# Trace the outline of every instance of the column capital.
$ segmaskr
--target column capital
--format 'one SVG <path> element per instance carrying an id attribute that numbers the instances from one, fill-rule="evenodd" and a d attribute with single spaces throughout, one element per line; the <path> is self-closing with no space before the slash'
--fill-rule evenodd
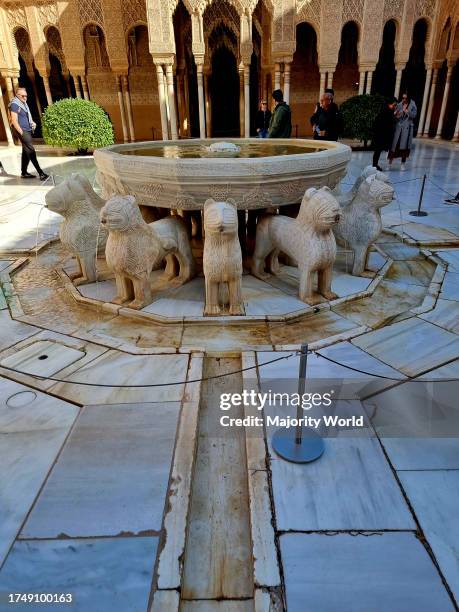
<path id="1" fill-rule="evenodd" d="M 359 72 L 367 72 L 369 71 L 373 72 L 375 70 L 376 66 L 376 64 L 367 62 L 363 62 L 359 64 Z"/>
<path id="2" fill-rule="evenodd" d="M 403 70 L 405 68 L 406 64 L 406 62 L 396 62 L 395 65 L 396 70 L 399 71 Z"/>
<path id="3" fill-rule="evenodd" d="M 175 55 L 171 55 L 161 54 L 152 53 L 151 56 L 152 54 L 153 61 L 155 65 L 174 65 L 175 63 Z"/>

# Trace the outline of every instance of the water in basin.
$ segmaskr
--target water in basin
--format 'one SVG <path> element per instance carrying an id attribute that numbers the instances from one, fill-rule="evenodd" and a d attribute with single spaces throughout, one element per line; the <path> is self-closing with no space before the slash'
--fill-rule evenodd
<path id="1" fill-rule="evenodd" d="M 284 144 L 273 141 L 264 142 L 261 140 L 251 143 L 243 142 L 245 143 L 235 142 L 240 148 L 240 152 L 230 156 L 241 158 L 253 158 L 294 155 L 319 152 L 327 149 L 327 147 L 316 146 L 312 144 Z M 130 155 L 154 157 L 178 159 L 179 158 L 205 158 L 210 156 L 208 149 L 205 145 L 190 142 L 189 144 L 151 145 L 144 146 L 140 145 L 120 148 L 118 152 L 122 154 Z"/>

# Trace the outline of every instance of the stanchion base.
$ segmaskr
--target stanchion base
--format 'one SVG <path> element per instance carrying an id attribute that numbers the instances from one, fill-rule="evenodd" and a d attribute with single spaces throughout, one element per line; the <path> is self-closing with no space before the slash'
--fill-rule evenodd
<path id="1" fill-rule="evenodd" d="M 409 215 L 414 216 L 422 216 L 420 217 L 428 216 L 428 213 L 424 211 L 423 211 L 414 210 L 409 212 Z"/>
<path id="2" fill-rule="evenodd" d="M 272 440 L 272 446 L 275 452 L 282 458 L 290 462 L 299 463 L 306 463 L 314 461 L 321 457 L 325 449 L 325 445 L 323 439 L 311 430 L 303 430 L 303 436 L 301 444 L 295 443 L 295 429 L 293 429 L 287 434 L 285 429 L 278 429 L 274 434 Z"/>

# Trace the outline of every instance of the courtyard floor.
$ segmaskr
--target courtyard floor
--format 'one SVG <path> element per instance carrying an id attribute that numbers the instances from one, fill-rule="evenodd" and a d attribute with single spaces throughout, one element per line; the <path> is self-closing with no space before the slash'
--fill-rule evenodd
<path id="1" fill-rule="evenodd" d="M 75 288 L 67 277 L 76 264 L 56 240 L 61 218 L 41 207 L 52 182 L 18 180 L 20 150 L 0 147 L 0 160 L 8 173 L 0 176 L 0 589 L 0 610 L 30 609 L 30 604 L 8 604 L 8 593 L 71 594 L 77 611 L 234 612 L 327 612 L 440 612 L 454 609 L 459 599 L 459 417 L 457 400 L 459 372 L 459 205 L 446 205 L 443 199 L 458 192 L 459 147 L 417 140 L 405 172 L 390 171 L 397 197 L 382 213 L 385 229 L 370 256 L 374 279 L 350 276 L 351 253 L 340 248 L 334 270 L 333 288 L 340 298 L 313 310 L 297 300 L 297 270 L 286 266 L 266 284 L 244 274 L 243 294 L 246 317 L 232 321 L 202 320 L 202 277 L 182 287 L 158 287 L 157 299 L 140 313 L 110 304 L 114 284 L 110 279 Z M 224 430 L 219 424 L 221 393 L 296 389 L 300 346 L 308 343 L 308 389 L 335 390 L 331 415 L 363 417 L 363 428 L 325 431 L 325 454 L 309 465 L 288 464 L 272 451 L 271 440 L 275 427 Z M 62 157 L 43 147 L 39 152 L 41 166 L 58 180 L 74 172 L 85 173 L 96 188 L 93 158 Z M 371 159 L 371 152 L 354 153 L 342 188 L 346 191 Z M 407 214 L 417 207 L 423 174 L 427 175 L 422 206 L 426 218 Z M 231 417 L 257 416 L 258 412 L 243 406 L 230 409 Z M 265 409 L 265 417 L 279 413 L 279 405 Z M 70 609 L 59 602 L 48 609 Z"/>

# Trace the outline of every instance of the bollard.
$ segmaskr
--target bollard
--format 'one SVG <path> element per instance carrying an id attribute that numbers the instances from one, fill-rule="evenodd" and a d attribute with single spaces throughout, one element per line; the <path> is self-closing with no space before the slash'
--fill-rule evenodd
<path id="1" fill-rule="evenodd" d="M 305 428 L 300 422 L 304 415 L 300 402 L 297 408 L 297 416 L 298 422 L 293 437 L 290 431 L 282 428 L 277 430 L 274 434 L 272 440 L 272 446 L 277 455 L 290 462 L 297 463 L 308 463 L 316 460 L 321 457 L 325 449 L 324 440 L 309 428 Z M 301 353 L 299 370 L 298 393 L 301 398 L 304 393 L 306 378 L 308 346 L 306 343 L 301 346 Z"/>
<path id="2" fill-rule="evenodd" d="M 427 176 L 424 174 L 423 176 L 418 206 L 417 210 L 410 211 L 408 215 L 415 216 L 428 216 L 427 212 L 421 210 L 422 201 L 423 197 L 424 189 Z"/>

